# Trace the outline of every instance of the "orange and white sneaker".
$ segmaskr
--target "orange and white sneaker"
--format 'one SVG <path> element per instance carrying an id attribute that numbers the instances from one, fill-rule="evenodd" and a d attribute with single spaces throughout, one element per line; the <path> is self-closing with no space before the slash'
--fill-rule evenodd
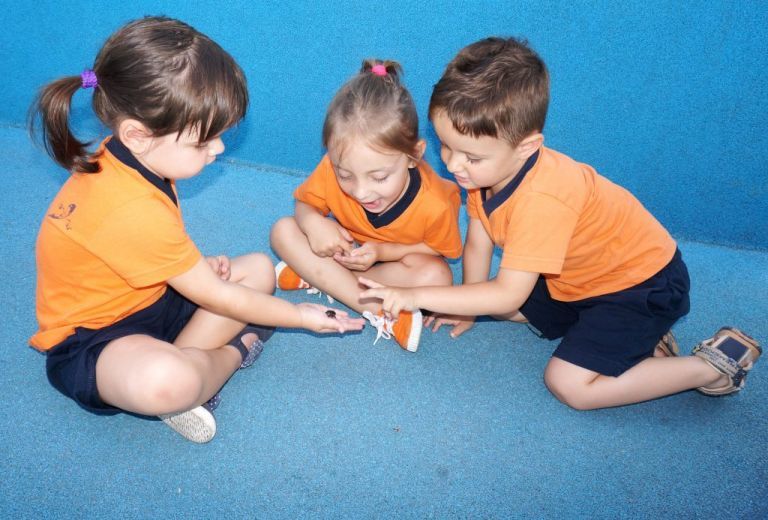
<path id="1" fill-rule="evenodd" d="M 275 266 L 275 270 L 278 288 L 285 290 L 292 290 L 307 289 L 311 288 L 310 284 L 305 281 L 283 261 L 281 261 Z"/>
<path id="2" fill-rule="evenodd" d="M 411 352 L 416 352 L 418 348 L 422 326 L 422 313 L 419 311 L 410 312 L 406 311 L 401 312 L 396 320 L 389 319 L 380 314 L 374 314 L 369 311 L 364 311 L 362 316 L 368 320 L 373 326 L 377 328 L 377 335 L 374 344 L 382 337 L 389 339 L 393 337 L 402 348 Z"/>
<path id="3" fill-rule="evenodd" d="M 275 266 L 275 270 L 278 288 L 282 290 L 297 290 L 306 289 L 307 294 L 316 294 L 321 297 L 323 293 L 318 289 L 312 286 L 304 280 L 292 269 L 284 262 L 281 261 Z M 329 303 L 333 303 L 335 300 L 331 296 L 326 294 L 326 297 Z"/>

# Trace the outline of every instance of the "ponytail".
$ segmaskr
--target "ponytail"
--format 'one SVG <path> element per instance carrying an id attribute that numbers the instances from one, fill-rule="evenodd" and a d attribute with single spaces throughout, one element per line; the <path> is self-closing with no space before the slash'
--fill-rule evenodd
<path id="1" fill-rule="evenodd" d="M 157 137 L 181 132 L 191 128 L 197 129 L 199 143 L 205 142 L 239 122 L 245 115 L 248 103 L 247 83 L 243 72 L 231 56 L 208 37 L 183 22 L 165 17 L 146 17 L 127 24 L 111 35 L 102 47 L 93 63 L 93 70 L 87 69 L 79 76 L 64 77 L 42 88 L 30 109 L 28 125 L 33 137 L 36 124 L 40 123 L 45 150 L 58 164 L 70 171 L 93 173 L 100 171 L 98 163 L 87 148 L 91 143 L 77 140 L 70 129 L 71 98 L 79 88 L 94 88 L 91 104 L 98 119 L 114 133 L 121 121 L 129 118 L 140 121 Z"/>
<path id="2" fill-rule="evenodd" d="M 398 62 L 391 60 L 365 59 L 358 73 L 340 88 L 329 105 L 323 127 L 322 142 L 326 149 L 336 146 L 343 148 L 352 137 L 363 136 L 370 142 L 385 149 L 399 151 L 411 157 L 421 156 L 418 149 L 419 137 L 418 118 L 416 108 L 411 95 L 401 82 L 402 69 Z"/>
<path id="3" fill-rule="evenodd" d="M 28 120 L 28 126 L 30 133 L 34 138 L 36 125 L 39 117 L 43 145 L 50 156 L 60 165 L 67 170 L 88 173 L 94 173 L 100 170 L 96 161 L 91 160 L 87 147 L 90 143 L 82 143 L 72 134 L 69 123 L 72 97 L 83 84 L 80 76 L 68 76 L 52 82 L 41 89 L 31 107 Z"/>
<path id="4" fill-rule="evenodd" d="M 392 83 L 394 85 L 400 85 L 400 76 L 402 73 L 402 69 L 398 62 L 391 60 L 382 60 L 369 58 L 364 60 L 360 70 L 360 74 L 370 74 L 378 77 L 385 81 Z"/>

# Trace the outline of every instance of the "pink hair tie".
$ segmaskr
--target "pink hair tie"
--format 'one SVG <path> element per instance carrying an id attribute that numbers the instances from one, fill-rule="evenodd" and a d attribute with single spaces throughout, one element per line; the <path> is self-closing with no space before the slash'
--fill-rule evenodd
<path id="1" fill-rule="evenodd" d="M 385 66 L 381 64 L 376 64 L 378 65 L 374 65 L 371 69 L 371 71 L 374 75 L 381 76 L 386 76 L 387 74 L 387 70 Z"/>

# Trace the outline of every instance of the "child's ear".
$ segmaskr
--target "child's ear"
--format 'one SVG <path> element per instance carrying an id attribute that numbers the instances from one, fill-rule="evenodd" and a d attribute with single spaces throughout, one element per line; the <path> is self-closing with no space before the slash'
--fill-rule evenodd
<path id="1" fill-rule="evenodd" d="M 543 146 L 544 138 L 543 134 L 539 132 L 530 135 L 526 137 L 518 144 L 517 149 L 522 158 L 525 160 L 531 156 Z"/>
<path id="2" fill-rule="evenodd" d="M 410 156 L 409 168 L 415 167 L 422 158 L 425 152 L 426 148 L 426 142 L 424 139 L 420 139 L 417 143 L 412 156 Z"/>
<path id="3" fill-rule="evenodd" d="M 142 123 L 134 119 L 125 119 L 118 124 L 117 135 L 118 139 L 136 156 L 143 154 L 148 150 L 153 136 L 151 131 Z"/>

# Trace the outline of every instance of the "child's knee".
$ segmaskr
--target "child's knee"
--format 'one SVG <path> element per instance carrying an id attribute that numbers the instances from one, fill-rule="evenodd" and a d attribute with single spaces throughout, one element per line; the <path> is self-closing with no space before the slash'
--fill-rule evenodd
<path id="1" fill-rule="evenodd" d="M 557 364 L 553 364 L 552 359 L 545 370 L 544 379 L 545 384 L 552 394 L 562 403 L 576 410 L 589 410 L 594 408 L 589 397 L 587 385 L 577 380 L 572 379 L 559 368 Z"/>
<path id="2" fill-rule="evenodd" d="M 553 395 L 562 403 L 576 410 L 589 410 L 593 408 L 588 400 L 576 389 L 561 385 L 545 378 L 545 384 Z"/>
<path id="3" fill-rule="evenodd" d="M 518 311 L 514 311 L 507 314 L 494 314 L 490 316 L 494 319 L 501 321 L 511 321 L 517 323 L 526 323 L 529 321 Z"/>
<path id="4" fill-rule="evenodd" d="M 249 275 L 261 278 L 269 274 L 274 275 L 274 265 L 270 257 L 263 253 L 250 253 L 243 257 L 246 264 L 246 268 Z"/>
<path id="5" fill-rule="evenodd" d="M 279 219 L 272 227 L 270 233 L 270 242 L 273 248 L 278 249 L 285 244 L 295 239 L 299 234 L 303 234 L 298 226 L 294 217 L 290 216 Z"/>
<path id="6" fill-rule="evenodd" d="M 156 414 L 167 413 L 189 409 L 196 406 L 204 386 L 200 373 L 189 360 L 179 353 L 178 355 L 159 356 L 144 370 L 138 386 L 139 398 L 148 410 L 152 410 Z"/>
<path id="7" fill-rule="evenodd" d="M 237 258 L 238 268 L 243 275 L 240 280 L 233 280 L 246 286 L 257 290 L 261 292 L 272 293 L 275 287 L 275 277 L 274 266 L 270 257 L 262 253 L 251 253 Z"/>
<path id="8" fill-rule="evenodd" d="M 451 269 L 445 261 L 440 257 L 424 255 L 414 255 L 418 258 L 410 258 L 406 257 L 403 261 L 407 266 L 411 267 L 412 277 L 410 281 L 413 286 L 440 286 L 451 285 L 453 280 Z"/>

